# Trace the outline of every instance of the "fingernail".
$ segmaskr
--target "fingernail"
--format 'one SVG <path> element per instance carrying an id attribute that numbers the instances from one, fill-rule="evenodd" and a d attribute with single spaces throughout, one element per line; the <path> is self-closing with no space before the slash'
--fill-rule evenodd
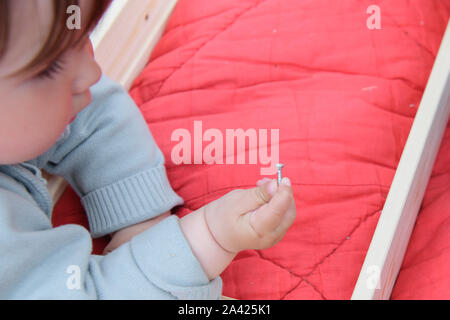
<path id="1" fill-rule="evenodd" d="M 268 182 L 267 190 L 269 194 L 273 196 L 276 192 L 277 188 L 277 184 L 276 180 L 273 180 L 273 178 L 269 184 Z"/>
<path id="2" fill-rule="evenodd" d="M 291 182 L 289 178 L 285 177 L 284 177 L 281 182 L 283 184 L 287 186 L 291 186 Z"/>

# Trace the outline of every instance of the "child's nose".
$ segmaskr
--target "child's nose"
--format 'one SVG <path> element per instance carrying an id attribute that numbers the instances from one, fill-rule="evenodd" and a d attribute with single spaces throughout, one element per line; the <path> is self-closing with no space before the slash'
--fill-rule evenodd
<path id="1" fill-rule="evenodd" d="M 89 40 L 85 49 L 86 55 L 83 60 L 83 63 L 81 67 L 77 78 L 73 84 L 73 93 L 74 95 L 83 93 L 89 89 L 93 85 L 99 81 L 102 73 L 101 68 L 95 60 L 92 45 Z"/>
<path id="2" fill-rule="evenodd" d="M 91 56 L 94 58 L 94 51 L 92 43 L 90 39 L 88 39 L 87 44 L 87 49 Z"/>

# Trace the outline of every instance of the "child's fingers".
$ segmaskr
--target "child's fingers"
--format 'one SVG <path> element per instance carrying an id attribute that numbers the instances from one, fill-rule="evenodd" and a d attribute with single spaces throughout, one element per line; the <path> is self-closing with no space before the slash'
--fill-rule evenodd
<path id="1" fill-rule="evenodd" d="M 264 178 L 257 181 L 257 186 L 260 186 L 267 182 L 271 180 L 272 179 L 266 178 Z"/>
<path id="2" fill-rule="evenodd" d="M 275 180 L 269 180 L 269 181 L 257 187 L 240 191 L 238 194 L 238 198 L 235 199 L 237 206 L 236 208 L 242 215 L 257 209 L 270 201 L 277 188 Z"/>
<path id="3" fill-rule="evenodd" d="M 252 212 L 250 218 L 250 222 L 253 228 L 257 234 L 261 237 L 269 233 L 271 233 L 279 226 L 283 219 L 287 211 L 291 204 L 292 195 L 292 191 L 291 187 L 281 184 L 275 194 L 270 201 L 259 209 Z"/>
<path id="4" fill-rule="evenodd" d="M 296 216 L 296 206 L 295 201 L 293 198 L 289 207 L 286 213 L 278 227 L 274 230 L 275 237 L 283 237 L 284 235 L 291 226 L 295 220 Z"/>
<path id="5" fill-rule="evenodd" d="M 282 240 L 288 230 L 292 225 L 295 220 L 296 216 L 296 207 L 294 198 L 292 198 L 291 204 L 284 216 L 279 226 L 275 228 L 275 230 L 266 236 L 261 248 L 262 249 L 270 247 L 276 244 Z"/>

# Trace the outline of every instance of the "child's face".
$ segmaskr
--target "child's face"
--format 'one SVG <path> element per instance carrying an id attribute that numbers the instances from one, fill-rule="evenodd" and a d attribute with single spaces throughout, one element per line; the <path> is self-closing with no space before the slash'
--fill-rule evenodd
<path id="1" fill-rule="evenodd" d="M 10 41 L 5 55 L 0 61 L 0 164 L 13 164 L 30 160 L 44 153 L 54 144 L 77 114 L 91 102 L 91 94 L 89 88 L 98 81 L 102 71 L 94 59 L 92 45 L 88 38 L 81 42 L 79 47 L 68 49 L 52 67 L 42 66 L 41 70 L 46 70 L 41 76 L 26 74 L 9 78 L 7 76 L 20 69 L 33 59 L 43 44 L 50 28 L 52 10 L 50 0 L 31 1 L 27 0 L 11 1 L 11 26 Z M 89 0 L 81 1 L 81 13 L 89 9 Z"/>

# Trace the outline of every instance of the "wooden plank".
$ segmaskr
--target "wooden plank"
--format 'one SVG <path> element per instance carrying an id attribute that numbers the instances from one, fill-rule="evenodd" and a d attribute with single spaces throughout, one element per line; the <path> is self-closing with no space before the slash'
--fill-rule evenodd
<path id="1" fill-rule="evenodd" d="M 389 299 L 402 263 L 415 222 L 446 127 L 450 112 L 450 20 L 449 22 L 419 107 L 398 166 L 384 206 L 351 299 L 355 300 L 366 299 Z"/>
<path id="2" fill-rule="evenodd" d="M 152 50 L 157 43 L 178 0 L 125 0 L 113 2 L 114 6 L 111 6 L 100 25 L 98 30 L 95 30 L 91 37 L 94 47 L 96 59 L 101 66 L 103 71 L 110 77 L 120 83 L 128 90 L 132 83 L 147 63 Z"/>
<path id="3" fill-rule="evenodd" d="M 105 74 L 122 85 L 125 89 L 129 89 L 133 81 L 140 73 L 145 66 L 154 47 L 157 43 L 178 0 L 121 0 L 113 1 L 110 7 L 90 37 L 93 43 L 96 59 Z M 55 204 L 58 201 L 68 184 L 62 177 L 52 176 L 43 171 L 43 176 L 48 180 L 47 187 Z"/>

